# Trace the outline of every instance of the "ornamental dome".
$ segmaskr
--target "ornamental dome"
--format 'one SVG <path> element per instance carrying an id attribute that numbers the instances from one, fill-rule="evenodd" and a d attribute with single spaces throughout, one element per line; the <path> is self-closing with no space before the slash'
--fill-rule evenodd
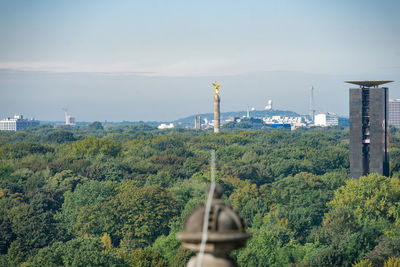
<path id="1" fill-rule="evenodd" d="M 243 220 L 239 214 L 230 207 L 226 206 L 221 199 L 223 193 L 223 189 L 221 185 L 217 184 L 214 193 L 209 216 L 207 236 L 207 244 L 206 251 L 213 252 L 227 252 L 244 246 L 246 240 L 251 236 L 245 232 Z M 205 207 L 203 204 L 193 211 L 186 219 L 184 226 L 184 231 L 178 234 L 178 238 L 183 242 L 183 246 L 198 252 L 201 242 L 204 218 L 205 214 Z M 209 192 L 209 186 L 206 191 Z"/>

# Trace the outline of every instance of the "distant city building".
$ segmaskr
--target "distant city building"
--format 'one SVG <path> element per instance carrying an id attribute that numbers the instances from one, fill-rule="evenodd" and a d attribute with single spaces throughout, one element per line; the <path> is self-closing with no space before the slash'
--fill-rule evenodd
<path id="1" fill-rule="evenodd" d="M 361 88 L 350 88 L 349 92 L 350 106 L 350 169 L 351 177 L 356 178 L 373 173 L 377 173 L 385 176 L 389 176 L 388 133 L 388 100 L 389 90 L 385 87 L 377 87 L 384 84 L 392 81 L 349 81 L 348 83 L 359 85 Z"/>
<path id="2" fill-rule="evenodd" d="M 349 128 L 350 126 L 350 122 L 349 118 L 345 117 L 338 117 L 338 125 L 345 128 Z"/>
<path id="3" fill-rule="evenodd" d="M 265 125 L 262 119 L 249 117 L 242 117 L 244 118 L 240 118 L 236 121 L 243 124 L 247 124 L 252 127 L 248 127 L 251 128 L 260 129 Z"/>
<path id="4" fill-rule="evenodd" d="M 69 115 L 68 114 L 65 118 L 65 125 L 72 125 L 70 126 L 76 125 L 75 119 L 76 118 Z"/>
<path id="5" fill-rule="evenodd" d="M 400 99 L 397 99 L 393 100 L 389 100 L 389 125 L 392 125 L 396 127 L 396 128 L 400 128 Z"/>
<path id="6" fill-rule="evenodd" d="M 225 119 L 219 123 L 222 125 L 226 125 L 227 128 L 232 128 L 237 126 L 243 128 L 247 127 L 253 129 L 260 129 L 263 127 L 271 128 L 271 125 L 276 125 L 276 127 L 282 127 L 287 128 L 289 124 L 291 129 L 294 130 L 300 127 L 307 127 L 313 125 L 312 121 L 308 115 L 299 116 L 281 116 L 277 115 L 269 116 L 265 116 L 265 111 L 259 112 L 253 108 L 249 108 L 247 115 L 246 113 L 242 116 L 233 116 Z M 194 128 L 198 128 L 201 126 L 202 130 L 203 129 L 213 128 L 215 120 L 208 120 L 206 114 L 204 117 L 192 116 L 191 121 L 195 118 L 194 124 Z M 193 124 L 187 127 L 193 128 Z M 234 115 L 243 115 L 241 114 L 235 113 Z M 255 115 L 256 116 L 252 116 L 254 111 Z M 200 125 L 199 119 L 202 123 Z"/>
<path id="7" fill-rule="evenodd" d="M 161 129 L 167 129 L 174 128 L 174 124 L 173 123 L 167 124 L 163 123 L 161 124 L 156 128 Z"/>
<path id="8" fill-rule="evenodd" d="M 279 123 L 277 120 L 266 120 L 269 118 L 257 118 L 244 116 L 242 117 L 233 117 L 225 121 L 226 122 L 225 127 L 228 128 L 233 128 L 237 127 L 243 129 L 254 129 L 275 128 L 281 128 L 290 130 L 293 128 L 293 124 L 287 123 L 283 123 L 281 119 Z M 276 116 L 279 117 L 281 116 Z"/>
<path id="9" fill-rule="evenodd" d="M 75 119 L 76 118 L 68 114 L 68 110 L 65 108 L 63 108 L 63 109 L 65 113 L 65 125 L 71 126 L 75 126 L 76 124 Z"/>
<path id="10" fill-rule="evenodd" d="M 287 130 L 291 130 L 292 128 L 293 127 L 289 124 L 278 123 L 276 124 L 271 124 L 267 125 L 270 126 L 270 127 L 275 129 L 280 128 L 286 129 Z"/>
<path id="11" fill-rule="evenodd" d="M 195 116 L 195 122 L 194 126 L 195 124 L 194 128 L 197 129 L 201 129 L 202 127 L 202 125 L 201 116 Z"/>
<path id="12" fill-rule="evenodd" d="M 24 120 L 23 115 L 16 115 L 12 118 L 7 118 L 0 121 L 0 130 L 5 131 L 18 131 L 27 129 L 29 127 L 35 126 L 39 125 L 39 121 L 32 119 L 25 119 Z"/>
<path id="13" fill-rule="evenodd" d="M 290 125 L 292 130 L 293 130 L 299 127 L 305 127 L 311 123 L 311 121 L 309 121 L 307 117 L 303 116 L 297 117 L 289 117 L 273 116 L 271 117 L 267 117 L 263 118 L 264 123 L 268 125 L 281 125 L 286 124 Z"/>
<path id="14" fill-rule="evenodd" d="M 273 109 L 273 105 L 272 100 L 268 100 L 267 104 L 265 108 L 265 110 L 272 110 Z"/>
<path id="15" fill-rule="evenodd" d="M 330 126 L 334 126 L 338 125 L 338 116 L 334 113 L 327 112 L 325 113 L 316 114 L 314 117 L 314 125 L 317 126 L 321 126 L 325 127 Z"/>

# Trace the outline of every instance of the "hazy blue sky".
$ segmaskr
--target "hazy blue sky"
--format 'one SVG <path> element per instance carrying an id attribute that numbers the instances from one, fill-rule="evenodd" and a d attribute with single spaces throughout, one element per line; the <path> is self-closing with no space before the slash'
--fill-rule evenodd
<path id="1" fill-rule="evenodd" d="M 348 85 L 343 83 L 343 79 L 393 79 L 398 81 L 389 85 L 391 98 L 400 98 L 400 1 L 395 0 L 275 1 L 189 1 L 103 1 L 99 0 L 85 1 L 36 1 L 2 0 L 0 6 L 0 109 L 1 118 L 18 112 L 44 120 L 63 120 L 62 108 L 67 107 L 78 120 L 171 120 L 184 116 L 212 111 L 212 89 L 210 83 L 215 79 L 221 82 L 222 111 L 229 111 L 253 106 L 260 110 L 271 97 L 276 108 L 287 109 L 307 113 L 309 86 L 314 85 L 318 110 L 331 111 L 344 115 L 348 113 Z"/>

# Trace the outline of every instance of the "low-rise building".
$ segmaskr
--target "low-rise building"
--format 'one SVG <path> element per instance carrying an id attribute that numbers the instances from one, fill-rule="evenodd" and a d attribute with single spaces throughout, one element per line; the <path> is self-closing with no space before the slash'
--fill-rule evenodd
<path id="1" fill-rule="evenodd" d="M 400 99 L 396 99 L 392 100 L 389 100 L 389 125 L 392 125 L 396 127 L 396 128 L 400 128 Z"/>
<path id="2" fill-rule="evenodd" d="M 34 119 L 25 119 L 24 120 L 23 115 L 16 115 L 12 118 L 7 118 L 0 121 L 0 130 L 3 131 L 18 131 L 27 129 L 29 127 L 35 126 L 39 125 L 39 121 L 38 121 Z"/>
<path id="3" fill-rule="evenodd" d="M 334 126 L 338 125 L 338 117 L 335 113 L 325 112 L 327 113 L 322 113 L 315 115 L 314 120 L 314 125 L 317 126 L 324 126 L 322 127 L 330 126 Z"/>
<path id="4" fill-rule="evenodd" d="M 174 124 L 173 123 L 165 124 L 167 123 L 163 123 L 161 124 L 156 128 L 161 129 L 169 129 L 174 128 Z"/>

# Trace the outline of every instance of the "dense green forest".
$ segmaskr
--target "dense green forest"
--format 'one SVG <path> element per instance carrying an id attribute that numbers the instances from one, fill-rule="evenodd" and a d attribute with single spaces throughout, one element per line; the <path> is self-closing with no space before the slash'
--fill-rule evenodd
<path id="1" fill-rule="evenodd" d="M 205 200 L 204 190 L 210 179 L 210 149 L 216 150 L 217 164 L 217 180 L 225 189 L 224 200 L 241 214 L 252 237 L 244 248 L 231 254 L 241 266 L 381 266 L 399 266 L 400 257 L 400 134 L 392 127 L 390 139 L 391 178 L 374 174 L 355 180 L 349 178 L 348 128 L 301 128 L 292 132 L 283 130 L 263 131 L 228 131 L 217 134 L 207 130 L 172 129 L 160 131 L 151 126 L 135 125 L 103 128 L 99 122 L 87 126 L 68 128 L 55 128 L 43 125 L 25 132 L 0 132 L 0 266 L 184 266 L 193 253 L 181 248 L 175 234 L 181 230 L 184 219 L 194 208 Z"/>

